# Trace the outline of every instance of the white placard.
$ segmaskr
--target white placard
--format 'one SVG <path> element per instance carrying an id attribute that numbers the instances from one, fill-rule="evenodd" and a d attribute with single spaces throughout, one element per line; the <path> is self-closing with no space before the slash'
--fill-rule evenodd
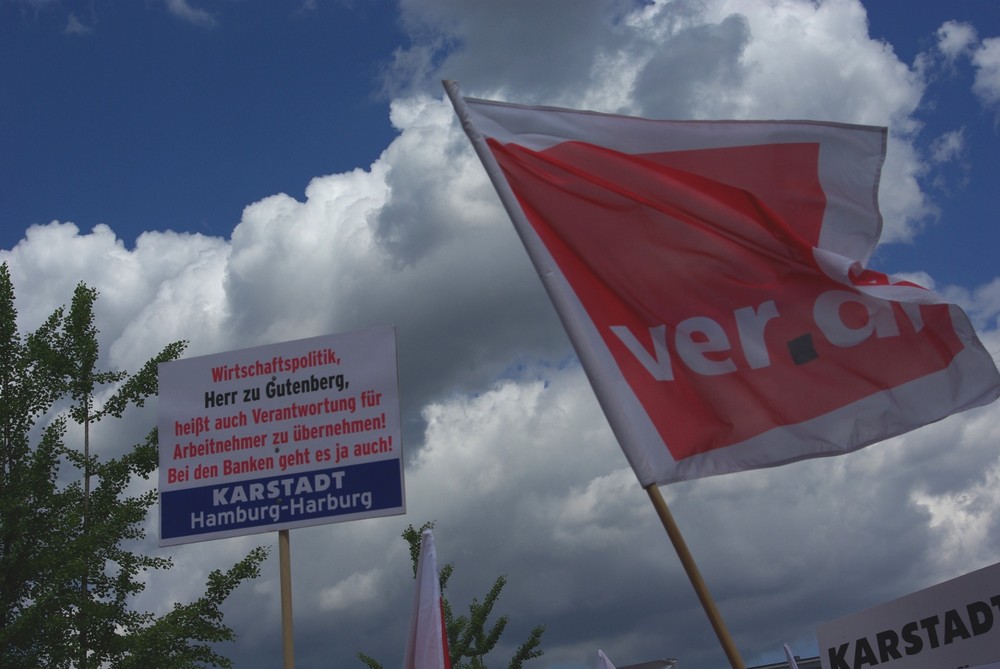
<path id="1" fill-rule="evenodd" d="M 405 513 L 395 337 L 394 327 L 311 338 L 168 362 L 159 366 L 159 444 L 160 546 L 372 517 Z"/>
<path id="2" fill-rule="evenodd" d="M 1000 658 L 1000 563 L 999 563 L 901 598 L 822 625 L 817 630 L 821 663 L 824 669 L 864 669 L 877 666 L 887 669 L 956 669 L 979 665 L 993 666 Z"/>

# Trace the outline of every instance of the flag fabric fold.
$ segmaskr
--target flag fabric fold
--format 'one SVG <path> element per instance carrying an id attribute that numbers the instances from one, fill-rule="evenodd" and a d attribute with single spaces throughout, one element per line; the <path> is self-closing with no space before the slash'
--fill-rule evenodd
<path id="1" fill-rule="evenodd" d="M 886 128 L 810 121 L 664 121 L 463 98 L 454 82 L 445 82 L 450 99 L 559 314 L 623 451 L 643 487 L 848 452 L 993 400 L 1000 394 L 1000 375 L 963 311 L 920 286 L 865 268 L 882 231 L 876 195 L 886 146 Z"/>
<path id="2" fill-rule="evenodd" d="M 450 669 L 450 658 L 447 640 L 433 533 L 428 529 L 423 531 L 417 569 L 415 595 L 407 644 L 405 651 L 403 669 Z"/>

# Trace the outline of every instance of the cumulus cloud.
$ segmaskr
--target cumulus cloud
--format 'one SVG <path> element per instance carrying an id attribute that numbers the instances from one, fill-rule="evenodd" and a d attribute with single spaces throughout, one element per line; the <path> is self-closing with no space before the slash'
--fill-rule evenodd
<path id="1" fill-rule="evenodd" d="M 550 67 L 538 68 L 537 49 L 550 48 L 551 32 L 527 26 L 519 32 L 518 49 L 509 50 L 509 32 L 495 28 L 505 20 L 493 15 L 451 11 L 451 3 L 444 0 L 403 4 L 404 17 L 419 28 L 415 36 L 434 35 L 434 39 L 418 39 L 410 52 L 437 51 L 456 43 L 463 46 L 436 58 L 423 58 L 423 71 L 414 78 L 429 90 L 443 76 L 460 81 L 467 93 L 480 96 L 667 118 L 807 118 L 890 126 L 893 132 L 880 197 L 886 222 L 885 241 L 907 240 L 933 212 L 918 183 L 924 168 L 912 142 L 921 125 L 913 117 L 925 87 L 918 73 L 896 59 L 888 45 L 868 38 L 865 11 L 857 2 L 815 3 L 789 0 L 772 3 L 717 2 L 694 4 L 658 2 L 627 12 L 621 6 L 590 2 L 572 3 L 573 9 L 562 13 L 560 3 L 546 3 L 547 11 L 560 12 L 559 19 L 530 21 L 531 26 L 558 25 L 572 36 Z M 503 7 L 504 17 L 519 16 L 515 8 Z M 396 72 L 414 82 L 413 70 Z M 508 89 L 517 80 L 516 91 Z"/>
<path id="2" fill-rule="evenodd" d="M 85 24 L 75 13 L 71 12 L 68 17 L 66 26 L 64 29 L 64 33 L 72 35 L 88 35 L 94 33 L 94 28 L 90 25 Z"/>
<path id="3" fill-rule="evenodd" d="M 991 106 L 996 106 L 1000 101 L 1000 38 L 995 37 L 985 39 L 973 55 L 973 62 L 976 68 L 975 80 L 973 89 L 984 103 Z"/>
<path id="4" fill-rule="evenodd" d="M 993 108 L 1000 104 L 1000 37 L 988 37 L 981 40 L 975 27 L 968 22 L 946 21 L 937 31 L 937 49 L 949 67 L 955 67 L 959 60 L 970 60 L 974 68 L 974 80 L 972 90 L 985 106 Z M 929 61 L 925 60 L 923 64 L 927 65 Z"/>
<path id="5" fill-rule="evenodd" d="M 936 139 L 931 145 L 931 159 L 937 163 L 943 163 L 950 162 L 961 156 L 966 149 L 966 144 L 963 130 L 960 129 L 947 132 Z"/>
<path id="6" fill-rule="evenodd" d="M 175 17 L 192 24 L 203 27 L 213 27 L 216 23 L 216 19 L 212 14 L 205 10 L 193 6 L 186 0 L 166 0 L 166 6 L 169 13 Z"/>
<path id="7" fill-rule="evenodd" d="M 354 610 L 376 601 L 381 596 L 379 572 L 375 570 L 353 573 L 332 587 L 324 588 L 319 594 L 319 608 L 325 611 Z"/>
<path id="8" fill-rule="evenodd" d="M 909 240 L 934 208 L 920 185 L 932 163 L 917 141 L 925 78 L 868 35 L 864 9 L 858 2 L 801 0 L 622 3 L 577 0 L 470 4 L 459 0 L 404 0 L 399 11 L 411 44 L 395 54 L 386 73 L 395 138 L 370 167 L 314 177 L 301 200 L 279 193 L 248 204 L 228 240 L 196 234 L 150 230 L 129 249 L 107 225 L 83 231 L 69 221 L 31 227 L 17 246 L 0 254 L 12 269 L 22 329 L 36 326 L 83 281 L 99 289 L 98 324 L 108 364 L 133 369 L 167 342 L 185 338 L 193 355 L 390 323 L 397 327 L 408 515 L 305 529 L 292 533 L 298 662 L 302 667 L 349 665 L 360 650 L 391 666 L 400 663 L 412 589 L 409 555 L 399 534 L 407 524 L 435 520 L 439 560 L 457 565 L 448 593 L 457 605 L 483 595 L 498 573 L 510 577 L 498 612 L 513 616 L 500 651 L 511 652 L 534 624 L 547 624 L 542 666 L 585 666 L 598 646 L 622 664 L 668 655 L 680 656 L 685 667 L 717 666 L 724 661 L 665 535 L 618 448 L 533 269 L 439 87 L 440 78 L 457 78 L 467 94 L 663 117 L 814 118 L 890 126 L 890 146 L 880 195 L 888 240 Z M 766 656 L 791 638 L 809 641 L 816 624 L 957 575 L 996 559 L 997 406 L 971 412 L 852 455 L 671 486 L 663 490 L 747 661 Z M 239 667 L 273 663 L 278 634 L 277 559 L 272 557 L 260 582 L 240 590 L 228 607 L 227 622 L 240 632 L 240 645 L 230 651 Z M 272 537 L 263 535 L 170 549 L 176 569 L 153 577 L 140 602 L 158 610 L 191 597 L 211 568 Z M 1000 279 L 983 287 L 944 288 L 971 311 L 989 351 L 1000 357 Z M 997 90 L 992 40 L 976 46 L 957 24 L 938 36 L 943 54 L 972 55 L 982 77 L 976 89 L 985 101 Z M 935 144 L 935 160 L 945 163 L 961 155 L 964 135 L 956 130 Z M 170 12 L 208 26 L 212 16 L 182 0 L 169 1 Z"/>
<path id="9" fill-rule="evenodd" d="M 953 61 L 960 56 L 967 55 L 973 49 L 978 38 L 976 30 L 971 24 L 957 21 L 947 21 L 937 31 L 938 42 L 937 47 L 947 60 Z"/>

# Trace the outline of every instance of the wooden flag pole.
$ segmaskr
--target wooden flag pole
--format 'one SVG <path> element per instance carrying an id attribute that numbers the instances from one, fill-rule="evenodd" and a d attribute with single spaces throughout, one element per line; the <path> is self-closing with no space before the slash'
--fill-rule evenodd
<path id="1" fill-rule="evenodd" d="M 689 578 L 733 669 L 745 669 L 745 665 L 721 617 L 679 530 L 657 485 L 653 483 L 645 487 L 652 502 Z"/>
<path id="2" fill-rule="evenodd" d="M 290 544 L 289 533 L 287 529 L 278 531 L 279 546 L 280 593 L 281 599 L 283 654 L 283 669 L 294 669 L 294 646 L 292 616 L 291 571 L 290 560 Z"/>

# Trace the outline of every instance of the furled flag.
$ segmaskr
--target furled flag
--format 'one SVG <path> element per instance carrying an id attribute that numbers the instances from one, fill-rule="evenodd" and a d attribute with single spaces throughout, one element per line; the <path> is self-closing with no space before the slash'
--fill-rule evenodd
<path id="1" fill-rule="evenodd" d="M 783 645 L 784 650 L 788 663 L 788 669 L 798 669 L 797 663 L 795 657 L 787 643 Z"/>
<path id="2" fill-rule="evenodd" d="M 436 553 L 432 531 L 428 529 L 422 532 L 420 555 L 418 561 L 415 595 L 410 627 L 404 659 L 404 669 L 450 669 L 450 658 L 446 634 L 438 570 L 436 564 Z"/>
<path id="3" fill-rule="evenodd" d="M 886 128 L 807 121 L 663 121 L 462 98 L 454 82 L 445 82 L 449 96 L 558 311 L 617 438 L 642 485 L 677 481 L 848 452 L 993 400 L 1000 394 L 1000 375 L 962 310 L 918 286 L 865 268 L 882 230 L 876 195 L 887 137 Z"/>

